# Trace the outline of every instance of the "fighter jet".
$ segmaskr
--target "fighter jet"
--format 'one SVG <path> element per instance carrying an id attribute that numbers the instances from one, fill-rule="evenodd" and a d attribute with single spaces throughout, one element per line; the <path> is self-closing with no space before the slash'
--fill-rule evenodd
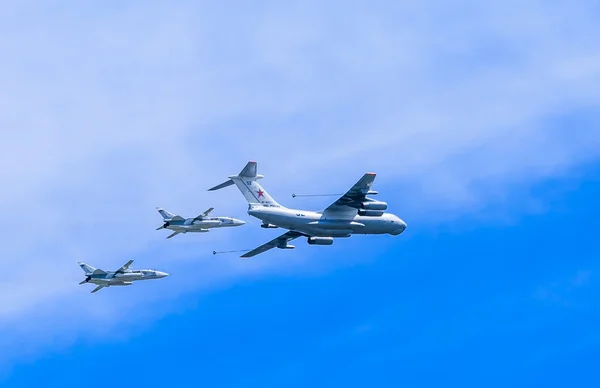
<path id="1" fill-rule="evenodd" d="M 311 211 L 291 209 L 285 207 L 276 202 L 257 181 L 265 176 L 257 175 L 257 162 L 250 161 L 238 175 L 230 176 L 228 180 L 208 190 L 210 191 L 218 190 L 235 184 L 249 203 L 248 214 L 262 220 L 262 228 L 281 228 L 289 230 L 280 236 L 241 256 L 245 258 L 257 255 L 273 248 L 288 249 L 296 248 L 288 242 L 299 237 L 306 237 L 309 245 L 332 245 L 334 237 L 348 237 L 353 234 L 382 234 L 399 235 L 406 229 L 407 224 L 394 214 L 384 212 L 387 208 L 387 203 L 376 200 L 366 196 L 379 194 L 375 191 L 371 190 L 376 174 L 368 172 L 347 192 L 335 202 L 322 211 Z"/>
<path id="2" fill-rule="evenodd" d="M 238 226 L 245 225 L 244 221 L 228 217 L 210 217 L 209 214 L 215 209 L 211 207 L 202 214 L 194 218 L 189 218 L 185 219 L 181 216 L 175 215 L 161 208 L 157 207 L 157 211 L 161 214 L 164 220 L 164 224 L 155 230 L 167 229 L 175 231 L 166 238 L 171 238 L 180 233 L 197 232 L 209 232 L 209 228 L 214 228 Z"/>
<path id="3" fill-rule="evenodd" d="M 127 286 L 131 285 L 133 281 L 143 280 L 158 279 L 168 276 L 167 273 L 155 270 L 130 270 L 129 268 L 134 260 L 130 260 L 116 271 L 106 271 L 99 269 L 97 269 L 83 262 L 78 262 L 78 265 L 84 270 L 86 277 L 80 284 L 91 283 L 98 286 L 91 291 L 91 293 L 95 293 L 105 287 L 118 286 Z"/>

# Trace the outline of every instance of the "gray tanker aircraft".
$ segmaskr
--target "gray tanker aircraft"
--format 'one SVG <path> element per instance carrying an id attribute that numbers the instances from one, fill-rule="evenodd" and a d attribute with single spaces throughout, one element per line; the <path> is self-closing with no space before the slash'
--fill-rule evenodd
<path id="1" fill-rule="evenodd" d="M 257 174 L 257 163 L 250 161 L 238 175 L 229 176 L 229 180 L 208 190 L 213 191 L 235 184 L 249 203 L 248 214 L 262 220 L 262 228 L 278 228 L 289 229 L 286 233 L 241 256 L 245 258 L 257 255 L 273 248 L 288 249 L 296 248 L 288 242 L 299 237 L 306 237 L 309 245 L 332 245 L 334 237 L 348 237 L 353 234 L 382 234 L 399 235 L 406 229 L 407 224 L 394 214 L 384 212 L 387 208 L 387 203 L 375 200 L 366 196 L 379 194 L 371 189 L 376 173 L 367 173 L 347 192 L 339 199 L 322 211 L 311 211 L 291 209 L 284 207 L 274 200 L 268 193 L 257 181 L 265 176 Z"/>
<path id="2" fill-rule="evenodd" d="M 174 231 L 166 238 L 171 238 L 180 233 L 197 232 L 209 232 L 209 228 L 214 228 L 240 226 L 245 224 L 244 221 L 229 217 L 210 217 L 209 213 L 215 209 L 211 207 L 202 214 L 194 218 L 189 218 L 185 219 L 181 216 L 175 215 L 161 208 L 157 207 L 157 211 L 161 214 L 164 220 L 164 224 L 155 230 L 168 229 Z"/>
<path id="3" fill-rule="evenodd" d="M 106 271 L 99 269 L 97 269 L 85 263 L 79 261 L 78 263 L 85 273 L 86 277 L 80 284 L 91 283 L 97 285 L 90 293 L 94 293 L 105 287 L 118 286 L 131 286 L 133 281 L 144 280 L 159 279 L 168 276 L 167 273 L 155 270 L 130 270 L 129 267 L 134 261 L 130 260 L 116 271 Z"/>

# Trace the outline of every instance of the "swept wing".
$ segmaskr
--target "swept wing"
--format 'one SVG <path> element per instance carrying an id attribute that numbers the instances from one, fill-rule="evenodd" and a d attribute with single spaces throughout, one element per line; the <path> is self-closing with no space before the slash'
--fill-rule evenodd
<path id="1" fill-rule="evenodd" d="M 304 236 L 304 234 L 294 231 L 289 231 L 272 240 L 248 252 L 241 256 L 243 258 L 248 258 L 265 252 L 273 248 L 280 247 L 286 247 L 289 241 L 291 241 L 299 237 Z"/>
<path id="2" fill-rule="evenodd" d="M 193 219 L 195 220 L 202 220 L 203 218 L 208 216 L 214 209 L 213 207 L 208 208 L 205 212 L 198 216 Z"/>
<path id="3" fill-rule="evenodd" d="M 135 260 L 129 260 L 129 261 L 116 271 L 116 273 L 123 273 L 128 270 L 128 269 L 130 266 L 134 261 Z"/>
<path id="4" fill-rule="evenodd" d="M 326 213 L 335 212 L 337 213 L 342 212 L 352 213 L 352 215 L 356 215 L 357 210 L 359 209 L 361 205 L 366 199 L 366 194 L 376 194 L 370 190 L 377 174 L 369 172 L 364 174 L 362 178 L 354 185 L 341 197 L 322 212 Z"/>

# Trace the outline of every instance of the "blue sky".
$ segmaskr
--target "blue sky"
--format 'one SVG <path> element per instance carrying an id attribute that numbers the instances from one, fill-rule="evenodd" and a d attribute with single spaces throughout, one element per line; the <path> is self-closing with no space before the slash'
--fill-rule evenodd
<path id="1" fill-rule="evenodd" d="M 478 2 L 465 0 L 449 2 L 240 2 L 234 7 L 205 2 L 137 2 L 67 3 L 7 2 L 0 14 L 0 122 L 3 144 L 0 204 L 11 221 L 0 225 L 4 250 L 0 290 L 0 383 L 4 386 L 81 386 L 96 370 L 126 383 L 243 386 L 366 386 L 533 386 L 596 385 L 592 371 L 597 355 L 598 250 L 593 235 L 598 226 L 600 90 L 600 34 L 597 25 L 598 6 L 593 2 Z M 327 206 L 329 198 L 291 199 L 292 192 L 343 192 L 367 170 L 379 173 L 374 188 L 410 226 L 402 236 L 357 236 L 326 247 L 310 247 L 300 240 L 295 251 L 273 251 L 244 262 L 233 255 L 212 256 L 211 251 L 254 247 L 278 234 L 246 216 L 244 200 L 234 188 L 215 195 L 204 190 L 241 169 L 248 160 L 257 160 L 268 191 L 282 204 L 317 209 Z M 138 267 L 154 267 L 171 273 L 170 278 L 90 295 L 76 262 L 85 261 L 97 267 L 117 267 L 132 257 Z M 249 221 L 244 227 L 169 240 L 154 229 L 161 223 L 155 205 L 183 215 L 195 215 L 213 205 L 215 212 Z"/>
<path id="2" fill-rule="evenodd" d="M 83 335 L 66 349 L 49 351 L 13 368 L 6 386 L 76 386 L 98 374 L 124 373 L 140 385 L 283 386 L 330 385 L 369 386 L 563 386 L 568 385 L 593 386 L 597 380 L 595 365 L 600 353 L 597 270 L 598 247 L 595 232 L 600 225 L 597 216 L 600 206 L 594 199 L 600 189 L 600 168 L 590 168 L 573 172 L 581 177 L 555 179 L 530 188 L 546 209 L 542 214 L 523 215 L 515 225 L 497 225 L 465 219 L 434 226 L 412 221 L 411 230 L 401 242 L 381 239 L 378 246 L 359 236 L 337 252 L 317 253 L 310 257 L 332 267 L 325 273 L 308 275 L 291 273 L 247 278 L 207 294 L 190 293 L 170 302 L 177 311 L 148 323 L 123 337 L 108 341 Z M 356 263 L 352 266 L 334 265 L 341 259 Z M 511 213 L 511 204 L 495 209 Z M 137 308 L 148 309 L 161 307 L 149 304 Z"/>

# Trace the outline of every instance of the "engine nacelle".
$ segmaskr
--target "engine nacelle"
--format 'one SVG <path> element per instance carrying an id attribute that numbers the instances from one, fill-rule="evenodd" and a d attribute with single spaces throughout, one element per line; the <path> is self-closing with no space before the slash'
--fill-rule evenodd
<path id="1" fill-rule="evenodd" d="M 278 226 L 271 224 L 261 224 L 261 227 L 264 228 L 278 228 Z"/>
<path id="2" fill-rule="evenodd" d="M 358 210 L 358 215 L 360 216 L 379 217 L 383 215 L 384 213 L 384 211 L 380 210 L 365 210 L 362 209 Z"/>
<path id="3" fill-rule="evenodd" d="M 367 210 L 380 210 L 382 211 L 387 209 L 387 204 L 386 202 L 378 201 L 369 201 L 367 202 L 363 202 L 361 205 L 362 209 Z"/>
<path id="4" fill-rule="evenodd" d="M 308 244 L 313 245 L 332 245 L 334 241 L 335 240 L 331 237 L 309 237 L 307 240 Z"/>

